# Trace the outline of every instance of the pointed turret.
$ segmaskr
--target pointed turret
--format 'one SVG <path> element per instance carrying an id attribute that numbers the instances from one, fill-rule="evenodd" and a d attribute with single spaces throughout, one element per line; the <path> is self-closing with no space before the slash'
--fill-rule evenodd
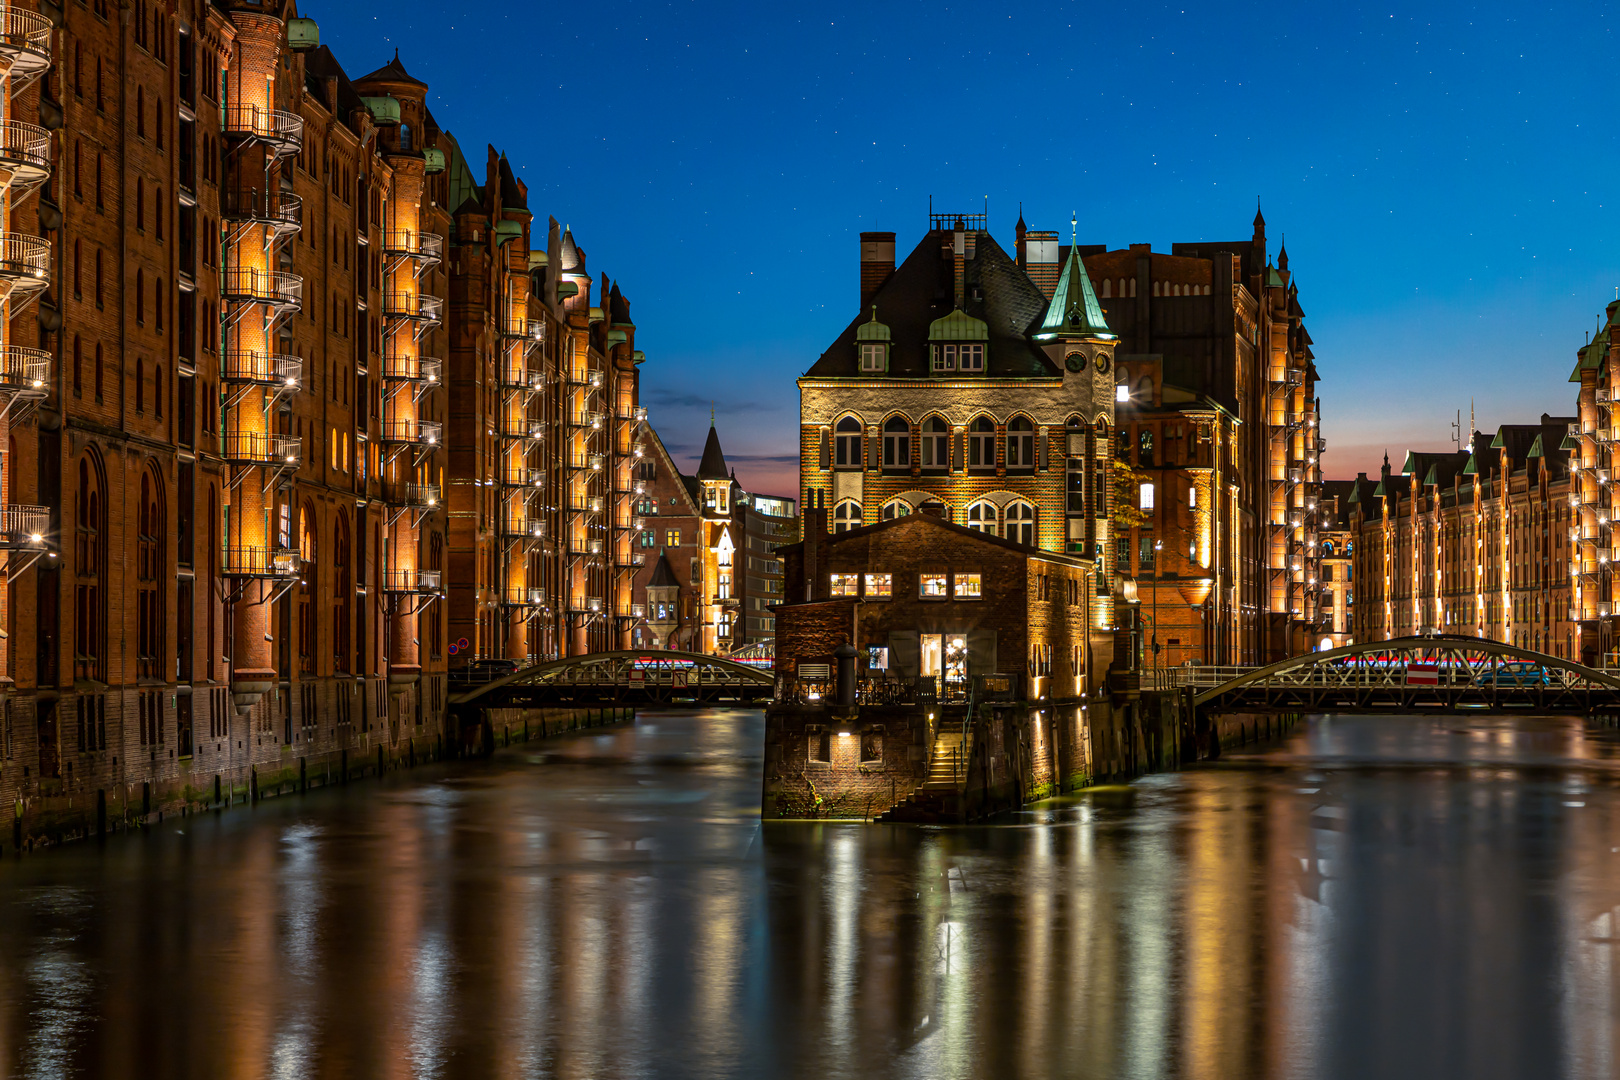
<path id="1" fill-rule="evenodd" d="M 647 588 L 679 588 L 679 582 L 675 577 L 671 566 L 667 558 L 667 550 L 661 547 L 658 560 L 647 584 Z"/>
<path id="2" fill-rule="evenodd" d="M 1037 341 L 1061 337 L 1114 341 L 1118 337 L 1109 328 L 1096 294 L 1079 253 L 1077 244 L 1071 244 L 1069 258 L 1062 271 L 1040 328 L 1036 334 Z"/>
<path id="3" fill-rule="evenodd" d="M 699 480 L 712 480 L 727 481 L 730 477 L 729 470 L 724 457 L 716 430 L 711 421 L 711 428 L 709 432 L 698 470 L 696 475 Z"/>

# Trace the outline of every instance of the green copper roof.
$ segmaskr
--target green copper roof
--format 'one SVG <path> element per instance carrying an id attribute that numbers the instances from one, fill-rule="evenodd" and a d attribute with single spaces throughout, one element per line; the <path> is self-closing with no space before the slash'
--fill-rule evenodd
<path id="1" fill-rule="evenodd" d="M 1542 437 L 1538 433 L 1526 455 L 1527 459 L 1543 456 Z"/>
<path id="2" fill-rule="evenodd" d="M 1276 287 L 1280 288 L 1284 287 L 1284 283 L 1277 269 L 1268 266 L 1268 287 Z"/>
<path id="3" fill-rule="evenodd" d="M 1078 245 L 1071 245 L 1070 256 L 1064 267 L 1040 328 L 1035 335 L 1038 340 L 1061 336 L 1076 336 L 1113 340 L 1117 337 L 1109 328 L 1097 297 L 1078 252 Z"/>
<path id="4" fill-rule="evenodd" d="M 1477 475 L 1477 454 L 1470 454 L 1468 461 L 1463 470 L 1463 475 Z"/>
<path id="5" fill-rule="evenodd" d="M 987 324 L 957 308 L 947 315 L 931 322 L 928 341 L 989 341 Z"/>
<path id="6" fill-rule="evenodd" d="M 1589 343 L 1578 350 L 1578 361 L 1569 379 L 1573 383 L 1580 383 L 1580 373 L 1585 370 L 1597 370 L 1608 352 L 1613 324 L 1611 322 L 1600 330 Z"/>
<path id="7" fill-rule="evenodd" d="M 891 341 L 891 335 L 889 327 L 885 324 L 878 321 L 876 313 L 876 305 L 872 305 L 872 316 L 871 320 L 859 326 L 856 336 L 858 341 L 879 341 L 886 342 Z"/>

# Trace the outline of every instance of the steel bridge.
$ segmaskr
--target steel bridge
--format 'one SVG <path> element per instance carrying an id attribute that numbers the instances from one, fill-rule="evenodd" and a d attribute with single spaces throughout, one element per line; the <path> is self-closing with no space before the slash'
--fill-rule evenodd
<path id="1" fill-rule="evenodd" d="M 1475 711 L 1562 714 L 1620 714 L 1620 673 L 1590 668 L 1572 661 L 1494 641 L 1455 635 L 1433 635 L 1364 643 L 1296 657 L 1260 668 L 1186 667 L 1162 670 L 1143 678 L 1144 688 L 1189 688 L 1197 712 L 1350 712 L 1354 713 Z"/>
<path id="2" fill-rule="evenodd" d="M 625 650 L 589 654 L 542 663 L 478 685 L 454 684 L 447 704 L 457 709 L 502 708 L 575 703 L 665 705 L 768 702 L 774 694 L 773 671 L 717 656 L 670 650 Z"/>

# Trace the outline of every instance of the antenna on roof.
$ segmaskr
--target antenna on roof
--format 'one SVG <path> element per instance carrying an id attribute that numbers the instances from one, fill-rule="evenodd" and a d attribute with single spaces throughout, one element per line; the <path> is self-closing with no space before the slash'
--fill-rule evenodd
<path id="1" fill-rule="evenodd" d="M 1077 212 L 1071 212 L 1071 248 L 1077 243 Z"/>

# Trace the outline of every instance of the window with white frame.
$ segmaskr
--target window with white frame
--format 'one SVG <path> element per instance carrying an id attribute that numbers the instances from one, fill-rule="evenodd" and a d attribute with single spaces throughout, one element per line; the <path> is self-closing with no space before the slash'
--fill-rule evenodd
<path id="1" fill-rule="evenodd" d="M 1036 510 L 1030 503 L 1020 501 L 1009 504 L 1005 511 L 1005 538 L 1027 545 L 1034 546 L 1036 542 Z"/>
<path id="2" fill-rule="evenodd" d="M 986 501 L 978 501 L 969 506 L 967 516 L 967 528 L 999 536 L 997 510 L 994 504 Z"/>
<path id="3" fill-rule="evenodd" d="M 881 516 L 883 520 L 890 520 L 901 517 L 908 516 L 912 511 L 910 504 L 902 500 L 894 500 L 885 505 L 882 510 Z"/>
<path id="4" fill-rule="evenodd" d="M 852 500 L 846 500 L 841 502 L 835 507 L 833 532 L 838 533 L 859 527 L 862 523 L 862 507 L 860 503 Z"/>
<path id="5" fill-rule="evenodd" d="M 954 371 L 956 364 L 956 350 L 954 345 L 934 345 L 932 351 L 932 368 L 935 373 L 942 373 Z"/>
<path id="6" fill-rule="evenodd" d="M 868 342 L 860 344 L 860 369 L 864 372 L 881 372 L 885 370 L 885 344 Z"/>
<path id="7" fill-rule="evenodd" d="M 945 470 L 949 468 L 949 436 L 947 424 L 940 417 L 934 416 L 924 420 L 921 431 L 921 468 L 925 470 Z"/>
<path id="8" fill-rule="evenodd" d="M 858 595 L 860 575 L 853 573 L 831 573 L 830 578 L 830 596 L 835 597 L 850 597 Z"/>
<path id="9" fill-rule="evenodd" d="M 984 371 L 985 353 L 985 345 L 976 343 L 956 345 L 958 370 L 965 372 L 980 372 Z"/>
<path id="10" fill-rule="evenodd" d="M 835 429 L 836 435 L 836 447 L 835 462 L 838 467 L 858 467 L 862 466 L 861 445 L 861 426 L 859 421 L 853 417 L 846 416 L 838 422 Z"/>

